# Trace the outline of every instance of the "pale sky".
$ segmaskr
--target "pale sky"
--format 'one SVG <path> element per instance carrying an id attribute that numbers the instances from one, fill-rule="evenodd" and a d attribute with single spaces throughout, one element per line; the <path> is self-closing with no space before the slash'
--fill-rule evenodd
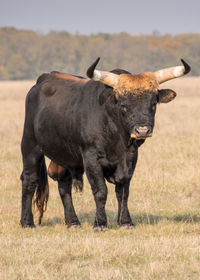
<path id="1" fill-rule="evenodd" d="M 158 30 L 162 34 L 170 33 L 174 35 L 181 33 L 200 33 L 200 0 L 110 0 L 23 0 L 0 0 L 0 27 L 7 26 L 13 26 L 22 29 L 32 29 L 41 32 L 47 32 L 51 30 L 59 30 L 67 31 L 74 34 L 78 32 L 82 34 L 88 34 L 101 32 L 106 33 L 112 33 L 127 32 L 131 34 L 151 34 L 153 30 Z"/>

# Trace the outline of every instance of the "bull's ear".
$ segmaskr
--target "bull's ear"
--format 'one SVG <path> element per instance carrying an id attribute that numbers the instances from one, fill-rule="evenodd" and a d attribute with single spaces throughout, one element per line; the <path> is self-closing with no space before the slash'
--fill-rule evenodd
<path id="1" fill-rule="evenodd" d="M 162 89 L 158 91 L 158 103 L 167 103 L 171 101 L 176 97 L 176 93 L 173 90 L 169 89 Z"/>

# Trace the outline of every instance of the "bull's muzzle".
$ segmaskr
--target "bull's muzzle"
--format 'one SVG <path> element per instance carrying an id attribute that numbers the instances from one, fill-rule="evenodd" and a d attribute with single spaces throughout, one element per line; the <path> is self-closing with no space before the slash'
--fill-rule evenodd
<path id="1" fill-rule="evenodd" d="M 131 138 L 138 139 L 144 139 L 148 137 L 151 137 L 152 135 L 152 127 L 150 126 L 135 126 L 133 132 L 131 134 Z"/>

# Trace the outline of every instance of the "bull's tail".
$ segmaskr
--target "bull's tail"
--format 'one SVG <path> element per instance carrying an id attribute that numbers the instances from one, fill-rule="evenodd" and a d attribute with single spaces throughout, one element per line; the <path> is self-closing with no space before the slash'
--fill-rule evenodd
<path id="1" fill-rule="evenodd" d="M 36 190 L 36 197 L 34 201 L 34 204 L 36 204 L 39 211 L 39 218 L 38 223 L 40 226 L 43 215 L 47 208 L 47 204 L 49 196 L 49 186 L 48 182 L 46 166 L 44 156 L 41 161 L 40 168 L 40 178 L 39 183 Z"/>

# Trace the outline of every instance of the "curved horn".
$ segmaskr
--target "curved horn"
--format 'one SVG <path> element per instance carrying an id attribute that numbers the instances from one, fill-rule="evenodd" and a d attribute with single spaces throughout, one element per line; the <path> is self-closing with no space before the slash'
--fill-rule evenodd
<path id="1" fill-rule="evenodd" d="M 154 74 L 158 83 L 160 84 L 174 78 L 180 77 L 190 72 L 191 68 L 182 58 L 181 60 L 183 66 L 179 66 L 168 68 L 167 68 L 154 72 Z"/>
<path id="2" fill-rule="evenodd" d="M 95 69 L 100 59 L 100 57 L 98 57 L 96 61 L 89 67 L 87 71 L 87 75 L 89 78 L 95 80 L 93 81 L 98 81 L 109 86 L 114 87 L 117 85 L 119 79 L 119 75 L 112 73 L 104 71 L 100 71 Z"/>

